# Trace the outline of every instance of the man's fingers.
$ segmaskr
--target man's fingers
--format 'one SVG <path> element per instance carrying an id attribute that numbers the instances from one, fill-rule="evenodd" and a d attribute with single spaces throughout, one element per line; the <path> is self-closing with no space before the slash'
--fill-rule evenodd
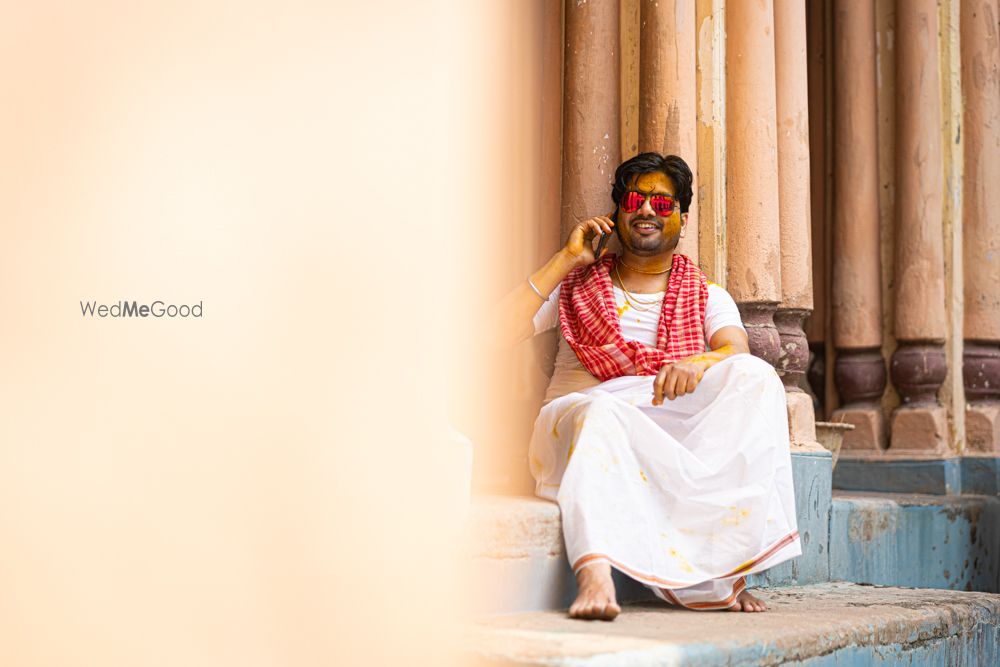
<path id="1" fill-rule="evenodd" d="M 658 373 L 653 384 L 654 395 L 653 400 L 653 405 L 658 405 L 662 403 L 663 397 L 663 385 L 669 371 L 670 366 L 664 366 Z"/>
<path id="2" fill-rule="evenodd" d="M 686 370 L 678 373 L 678 378 L 675 387 L 675 397 L 679 397 L 685 395 L 687 391 L 689 374 Z"/>
<path id="3" fill-rule="evenodd" d="M 665 382 L 664 392 L 669 400 L 674 400 L 676 397 L 676 386 L 678 379 L 678 374 L 674 369 L 670 369 L 674 372 L 671 372 Z"/>
<path id="4" fill-rule="evenodd" d="M 694 391 L 700 379 L 698 373 L 692 373 L 688 379 L 686 390 L 686 393 L 690 393 Z"/>

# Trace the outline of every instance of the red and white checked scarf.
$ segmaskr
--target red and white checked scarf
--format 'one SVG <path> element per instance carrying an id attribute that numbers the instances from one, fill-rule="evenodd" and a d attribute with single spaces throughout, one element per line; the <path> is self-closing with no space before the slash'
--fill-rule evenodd
<path id="1" fill-rule="evenodd" d="M 708 295 L 707 278 L 694 262 L 684 255 L 675 252 L 658 326 L 657 347 L 653 348 L 637 341 L 627 341 L 623 338 L 610 273 L 616 257 L 610 254 L 598 262 L 572 270 L 562 282 L 559 306 L 561 331 L 565 339 L 589 372 L 602 381 L 626 375 L 656 375 L 664 362 L 674 361 L 706 351 L 704 323 Z"/>

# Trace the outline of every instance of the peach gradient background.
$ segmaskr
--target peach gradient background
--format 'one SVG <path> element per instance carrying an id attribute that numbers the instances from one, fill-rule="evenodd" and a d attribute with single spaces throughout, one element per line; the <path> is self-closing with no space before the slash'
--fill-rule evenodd
<path id="1" fill-rule="evenodd" d="M 477 230 L 493 225 L 500 211 L 477 205 L 502 162 L 481 159 L 497 141 L 493 82 L 502 72 L 503 18 L 461 2 L 226 2 L 213 0 L 46 2 L 6 3 L 0 25 L 0 534 L 0 664 L 8 666 L 446 664 L 456 588 L 451 576 L 456 479 L 442 433 L 453 371 L 443 364 L 469 346 L 454 305 L 467 302 L 488 266 L 488 256 L 455 252 L 478 244 Z M 205 302 L 202 320 L 82 318 L 79 300 L 119 301 Z"/>

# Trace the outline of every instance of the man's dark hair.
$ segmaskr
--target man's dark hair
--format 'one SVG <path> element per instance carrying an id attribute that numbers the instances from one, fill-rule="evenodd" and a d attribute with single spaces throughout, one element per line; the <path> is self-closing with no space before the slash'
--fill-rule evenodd
<path id="1" fill-rule="evenodd" d="M 663 156 L 653 152 L 639 154 L 623 163 L 616 169 L 612 197 L 616 207 L 627 190 L 627 185 L 636 175 L 659 172 L 666 174 L 672 181 L 677 191 L 673 193 L 679 202 L 682 214 L 687 212 L 693 195 L 692 190 L 692 172 L 684 160 L 676 155 Z"/>

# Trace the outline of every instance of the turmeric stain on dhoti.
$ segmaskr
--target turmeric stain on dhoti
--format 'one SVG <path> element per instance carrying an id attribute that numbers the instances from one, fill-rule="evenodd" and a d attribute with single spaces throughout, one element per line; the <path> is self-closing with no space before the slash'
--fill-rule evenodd
<path id="1" fill-rule="evenodd" d="M 541 461 L 536 457 L 532 456 L 529 461 L 530 469 L 533 474 L 538 475 L 542 473 L 543 469 L 543 465 Z"/>
<path id="2" fill-rule="evenodd" d="M 645 471 L 639 470 L 639 474 L 643 482 L 648 484 L 648 479 L 644 472 Z"/>
<path id="3" fill-rule="evenodd" d="M 694 569 L 693 568 L 684 556 L 679 553 L 674 547 L 669 550 L 670 555 L 678 560 L 678 563 L 682 570 L 688 573 L 693 573 Z"/>
<path id="4" fill-rule="evenodd" d="M 569 406 L 562 414 L 560 414 L 553 424 L 552 433 L 553 437 L 558 438 L 560 437 L 558 427 L 562 420 L 576 407 L 584 401 L 576 401 Z"/>
<path id="5" fill-rule="evenodd" d="M 729 509 L 732 514 L 730 516 L 724 517 L 721 521 L 723 525 L 735 526 L 739 526 L 742 521 L 750 515 L 751 510 L 747 509 L 738 509 L 734 506 L 730 506 Z"/>

